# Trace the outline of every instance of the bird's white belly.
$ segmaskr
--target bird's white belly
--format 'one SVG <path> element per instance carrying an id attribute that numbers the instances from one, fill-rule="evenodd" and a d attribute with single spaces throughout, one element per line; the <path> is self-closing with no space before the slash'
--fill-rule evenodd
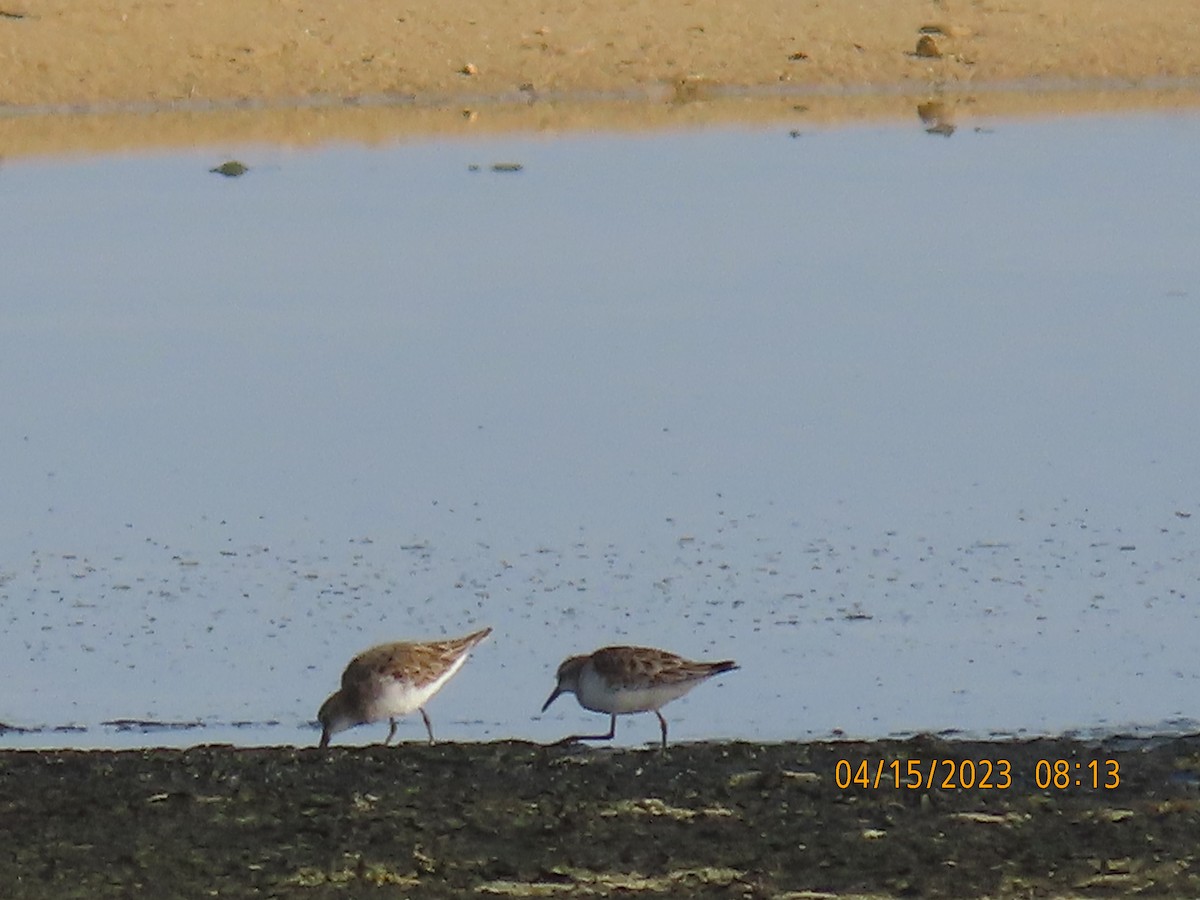
<path id="1" fill-rule="evenodd" d="M 367 704 L 367 721 L 373 721 L 404 716 L 424 706 L 462 666 L 466 658 L 465 654 L 435 680 L 421 685 L 406 679 L 384 678 L 377 682 L 372 696 Z"/>
<path id="2" fill-rule="evenodd" d="M 697 682 L 682 682 L 662 685 L 624 686 L 615 688 L 589 668 L 585 668 L 580 677 L 576 693 L 579 704 L 589 710 L 613 714 L 623 714 L 657 710 L 665 704 L 687 693 Z"/>

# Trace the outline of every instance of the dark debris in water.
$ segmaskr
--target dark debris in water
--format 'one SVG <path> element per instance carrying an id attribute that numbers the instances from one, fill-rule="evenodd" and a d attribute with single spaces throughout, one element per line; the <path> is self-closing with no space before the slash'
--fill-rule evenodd
<path id="1" fill-rule="evenodd" d="M 122 719 L 103 721 L 102 726 L 115 729 L 120 732 L 140 731 L 146 733 L 165 731 L 175 731 L 196 729 L 204 727 L 204 723 L 198 721 L 184 722 L 169 722 L 154 720 Z"/>
<path id="2" fill-rule="evenodd" d="M 209 170 L 212 173 L 219 174 L 226 177 L 233 178 L 239 177 L 250 171 L 250 168 L 241 162 L 234 160 L 229 160 Z"/>
<path id="3" fill-rule="evenodd" d="M 1200 896 L 1200 870 L 1178 862 L 1193 858 L 1200 825 L 1200 736 L 1182 737 L 1125 747 L 1062 738 L 1016 741 L 950 741 L 923 735 L 907 740 L 797 744 L 676 744 L 665 751 L 543 747 L 516 742 L 321 749 L 199 747 L 183 750 L 0 752 L 0 881 L 12 897 L 235 896 L 351 896 L 396 897 L 592 895 L 771 897 L 789 893 L 891 897 Z M 956 787 L 972 761 L 975 776 L 1007 759 L 1012 783 L 987 789 Z M 1110 758 L 1118 763 L 1121 783 L 1112 790 L 1074 782 L 1089 777 L 1092 760 L 1106 777 Z M 892 772 L 908 773 L 910 760 L 923 775 L 937 762 L 940 776 L 911 789 L 896 785 Z M 1038 778 L 1061 770 L 1070 774 L 1061 787 L 1037 785 Z M 867 784 L 838 782 L 862 771 Z"/>
<path id="4" fill-rule="evenodd" d="M 523 171 L 524 167 L 523 164 L 515 162 L 499 162 L 491 165 L 490 170 L 495 173 L 517 173 Z M 483 168 L 478 164 L 472 163 L 467 166 L 468 171 L 473 173 L 480 172 Z"/>

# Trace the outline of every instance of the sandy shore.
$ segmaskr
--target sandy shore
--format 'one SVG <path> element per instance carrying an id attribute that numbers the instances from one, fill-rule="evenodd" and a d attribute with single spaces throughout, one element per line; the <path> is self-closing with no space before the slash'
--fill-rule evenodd
<path id="1" fill-rule="evenodd" d="M 488 4 L 461 0 L 208 0 L 186 4 L 171 0 L 4 0 L 0 35 L 7 69 L 2 102 L 19 106 L 251 99 L 285 101 L 317 95 L 356 97 L 389 94 L 454 100 L 519 92 L 642 92 L 687 81 L 724 86 L 896 87 L 920 90 L 1029 80 L 1131 80 L 1200 77 L 1200 20 L 1193 0 L 1129 3 L 1124 0 L 1009 0 L 1003 3 L 915 0 L 863 0 L 853 3 L 792 0 L 507 0 Z"/>
<path id="2" fill-rule="evenodd" d="M 671 126 L 717 120 L 816 120 L 913 115 L 916 102 L 933 98 L 962 114 L 995 115 L 1200 104 L 1200 20 L 1193 0 L 1130 4 L 1122 0 L 1010 0 L 1001 4 L 945 0 L 865 0 L 851 4 L 805 0 L 503 0 L 488 5 L 457 0 L 321 0 L 209 0 L 185 4 L 170 0 L 0 0 L 0 152 L 8 156 L 184 142 L 387 140 L 434 132 Z"/>
<path id="3" fill-rule="evenodd" d="M 665 751 L 543 747 L 516 742 L 329 749 L 196 747 L 188 750 L 0 752 L 0 882 L 9 898 L 185 897 L 708 896 L 821 898 L 1198 896 L 1200 881 L 1195 865 L 1197 737 L 1150 741 L 948 742 L 936 739 L 806 744 L 688 743 Z"/>

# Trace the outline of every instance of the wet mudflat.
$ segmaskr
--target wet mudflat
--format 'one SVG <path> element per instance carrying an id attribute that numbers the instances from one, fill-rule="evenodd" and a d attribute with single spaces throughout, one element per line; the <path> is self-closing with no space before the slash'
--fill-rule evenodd
<path id="1" fill-rule="evenodd" d="M 1196 834 L 1200 832 L 1200 735 L 1159 741 L 947 742 L 932 738 L 864 743 L 684 744 L 662 751 L 543 747 L 515 742 L 331 749 L 197 747 L 188 750 L 7 752 L 0 755 L 0 877 L 9 897 L 216 896 L 378 896 L 383 897 L 612 895 L 1032 897 L 1200 895 Z"/>

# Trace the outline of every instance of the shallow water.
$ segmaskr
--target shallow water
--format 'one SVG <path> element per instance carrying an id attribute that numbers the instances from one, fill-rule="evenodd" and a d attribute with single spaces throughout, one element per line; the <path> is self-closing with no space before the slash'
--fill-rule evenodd
<path id="1" fill-rule="evenodd" d="M 383 640 L 457 634 L 488 623 L 497 631 L 428 709 L 439 738 L 549 738 L 606 726 L 565 697 L 539 717 L 561 657 L 609 643 L 647 643 L 743 666 L 666 708 L 673 738 L 745 737 L 765 740 L 943 730 L 974 734 L 1195 729 L 1199 490 L 1197 461 L 1200 307 L 1198 118 L 1149 116 L 1036 123 L 1000 122 L 945 138 L 901 128 L 516 139 L 287 152 L 268 147 L 229 148 L 252 171 L 234 180 L 207 172 L 225 157 L 205 154 L 15 163 L 3 168 L 0 394 L 0 651 L 6 683 L 0 722 L 36 730 L 0 736 L 5 747 L 312 743 L 315 711 L 353 652 Z M 658 723 L 646 715 L 619 723 L 621 742 L 655 740 Z M 386 724 L 340 735 L 347 743 L 382 740 Z M 424 735 L 418 716 L 401 723 L 403 740 Z"/>

